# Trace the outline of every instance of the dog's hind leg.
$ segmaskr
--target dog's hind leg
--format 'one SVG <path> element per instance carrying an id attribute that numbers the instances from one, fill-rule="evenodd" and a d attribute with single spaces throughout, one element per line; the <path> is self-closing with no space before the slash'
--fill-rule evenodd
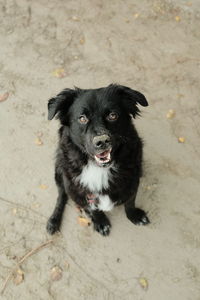
<path id="1" fill-rule="evenodd" d="M 135 193 L 130 200 L 129 200 L 124 204 L 125 208 L 126 215 L 129 220 L 136 225 L 146 225 L 150 223 L 149 219 L 148 218 L 146 213 L 142 209 L 138 208 L 135 207 L 135 201 L 137 193 L 139 182 L 136 188 Z"/>
<path id="2" fill-rule="evenodd" d="M 58 191 L 58 196 L 57 200 L 56 205 L 52 214 L 47 223 L 47 224 L 46 228 L 48 233 L 52 235 L 53 234 L 57 231 L 59 231 L 65 206 L 66 202 L 67 204 L 68 197 L 66 193 L 65 188 L 64 182 L 62 174 L 58 173 L 58 172 L 56 169 L 55 176 L 55 180 L 57 185 Z"/>

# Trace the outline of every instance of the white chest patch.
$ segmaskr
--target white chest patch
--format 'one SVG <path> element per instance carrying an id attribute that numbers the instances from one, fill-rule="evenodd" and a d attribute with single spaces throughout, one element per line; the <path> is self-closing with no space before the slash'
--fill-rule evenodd
<path id="1" fill-rule="evenodd" d="M 113 209 L 114 205 L 114 204 L 111 200 L 108 195 L 102 195 L 96 194 L 96 196 L 98 200 L 97 204 L 93 203 L 90 204 L 90 208 L 93 210 L 97 210 L 96 209 L 103 211 L 109 211 Z"/>
<path id="2" fill-rule="evenodd" d="M 100 192 L 104 189 L 107 189 L 109 186 L 109 179 L 111 179 L 110 167 L 106 168 L 100 167 L 93 162 L 91 161 L 88 162 L 88 163 L 83 169 L 81 173 L 78 177 L 77 179 L 84 187 L 88 188 L 91 192 L 96 193 Z"/>
<path id="3" fill-rule="evenodd" d="M 108 195 L 102 195 L 101 193 L 103 189 L 105 189 L 109 188 L 109 179 L 111 182 L 112 178 L 112 175 L 110 171 L 111 167 L 111 166 L 106 168 L 100 167 L 94 162 L 93 161 L 89 161 L 88 163 L 83 169 L 80 175 L 76 179 L 80 184 L 86 188 L 98 198 L 98 202 L 97 204 L 93 203 L 90 204 L 91 209 L 94 210 L 98 209 L 104 211 L 109 211 L 113 209 L 114 204 Z"/>
<path id="4" fill-rule="evenodd" d="M 100 195 L 99 198 L 98 209 L 104 211 L 108 211 L 112 210 L 112 209 L 114 205 L 114 204 L 111 200 L 108 195 Z"/>

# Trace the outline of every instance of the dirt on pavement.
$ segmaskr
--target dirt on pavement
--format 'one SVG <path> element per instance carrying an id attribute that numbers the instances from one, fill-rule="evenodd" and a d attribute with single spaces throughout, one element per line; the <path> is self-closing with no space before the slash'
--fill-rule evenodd
<path id="1" fill-rule="evenodd" d="M 0 283 L 2 288 L 6 278 L 23 255 L 52 238 L 46 232 L 45 228 L 47 219 L 51 214 L 55 204 L 57 193 L 54 181 L 54 155 L 57 139 L 58 121 L 47 121 L 47 100 L 65 87 L 97 88 L 115 82 L 129 86 L 145 94 L 149 102 L 149 107 L 143 109 L 142 117 L 134 122 L 144 142 L 144 174 L 137 199 L 137 205 L 147 211 L 152 224 L 145 227 L 135 227 L 125 216 L 123 207 L 118 207 L 108 214 L 112 223 L 112 230 L 110 236 L 105 238 L 94 232 L 92 227 L 82 227 L 77 223 L 78 211 L 71 201 L 66 208 L 61 233 L 53 237 L 53 242 L 26 259 L 21 265 L 17 280 L 10 279 L 0 299 L 74 300 L 81 299 L 130 300 L 200 300 L 200 112 L 199 86 L 200 72 L 200 4 L 198 0 L 189 1 L 179 0 L 175 1 L 163 0 L 122 1 L 90 0 L 79 1 L 61 0 L 0 0 L 0 101 L 0 123 L 0 214 Z"/>

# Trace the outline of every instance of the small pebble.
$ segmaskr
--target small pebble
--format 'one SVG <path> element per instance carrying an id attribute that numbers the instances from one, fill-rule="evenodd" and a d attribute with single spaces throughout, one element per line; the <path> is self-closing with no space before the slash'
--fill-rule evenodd
<path id="1" fill-rule="evenodd" d="M 185 138 L 183 137 L 179 137 L 178 140 L 179 143 L 185 143 Z"/>
<path id="2" fill-rule="evenodd" d="M 180 16 L 176 16 L 175 18 L 176 22 L 180 22 L 181 19 Z"/>
<path id="3" fill-rule="evenodd" d="M 79 21 L 79 18 L 77 16 L 73 16 L 72 19 L 74 21 Z"/>
<path id="4" fill-rule="evenodd" d="M 167 119 L 171 119 L 174 118 L 175 114 L 175 111 L 172 109 L 170 109 L 166 115 Z"/>
<path id="5" fill-rule="evenodd" d="M 52 281 L 57 281 L 61 279 L 62 277 L 62 269 L 60 267 L 56 266 L 55 266 L 51 269 L 51 273 L 50 276 Z"/>
<path id="6" fill-rule="evenodd" d="M 35 140 L 35 144 L 39 146 L 43 145 L 43 142 L 42 141 L 38 136 Z"/>

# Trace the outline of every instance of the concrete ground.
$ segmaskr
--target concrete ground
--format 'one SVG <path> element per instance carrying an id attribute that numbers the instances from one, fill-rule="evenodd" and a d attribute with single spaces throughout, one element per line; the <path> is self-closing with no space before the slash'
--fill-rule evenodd
<path id="1" fill-rule="evenodd" d="M 61 234 L 57 234 L 46 248 L 39 249 L 22 263 L 17 277 L 8 281 L 1 299 L 36 299 L 75 300 L 80 299 L 133 300 L 200 300 L 200 294 L 200 109 L 199 89 L 200 69 L 200 4 L 199 0 L 185 1 L 154 0 L 130 1 L 86 0 L 82 1 L 62 0 L 0 0 L 0 100 L 6 100 L 0 102 L 0 213 L 0 283 L 2 288 L 7 276 L 14 268 L 21 257 L 50 239 L 45 229 L 46 222 L 54 207 L 57 193 L 53 178 L 54 168 L 54 153 L 56 146 L 58 122 L 47 122 L 47 100 L 64 88 L 76 86 L 87 88 L 101 87 L 116 82 L 129 86 L 144 93 L 151 105 L 143 110 L 143 116 L 135 122 L 138 129 L 145 142 L 144 157 L 144 174 L 137 199 L 138 206 L 147 210 L 151 223 L 148 227 L 137 227 L 130 223 L 125 216 L 123 207 L 116 208 L 109 214 L 113 226 L 110 236 L 105 238 L 93 231 L 92 227 L 82 227 L 77 222 L 78 212 L 71 201 L 66 208 Z M 52 279 L 52 269 L 56 265 L 61 272 Z M 174 112 L 166 117 L 171 108 Z"/>

